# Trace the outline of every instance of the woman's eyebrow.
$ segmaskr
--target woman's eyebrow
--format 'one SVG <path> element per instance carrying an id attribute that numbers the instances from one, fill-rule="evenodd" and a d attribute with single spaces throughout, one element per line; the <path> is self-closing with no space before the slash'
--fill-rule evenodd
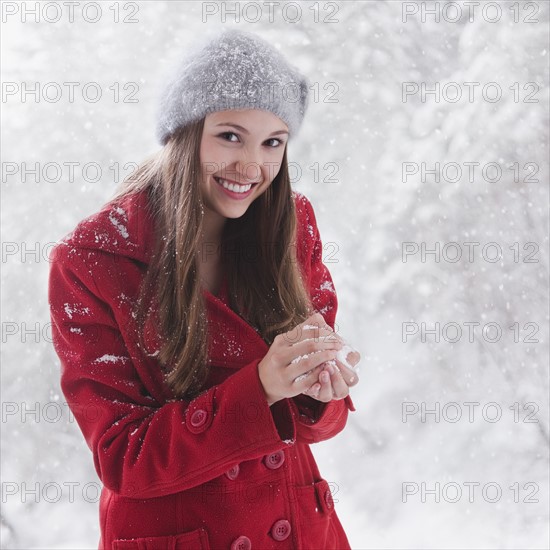
<path id="1" fill-rule="evenodd" d="M 239 125 L 232 123 L 227 123 L 221 122 L 223 123 L 219 123 L 215 126 L 231 126 L 239 130 L 248 135 L 250 133 L 245 128 Z M 283 134 L 288 134 L 288 131 L 284 130 L 279 130 L 270 134 L 270 136 L 278 135 Z"/>

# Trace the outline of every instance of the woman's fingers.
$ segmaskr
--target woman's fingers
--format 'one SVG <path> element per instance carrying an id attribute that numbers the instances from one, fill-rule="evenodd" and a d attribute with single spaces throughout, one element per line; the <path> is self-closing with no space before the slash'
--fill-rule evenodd
<path id="1" fill-rule="evenodd" d="M 309 386 L 303 393 L 319 399 L 319 392 L 323 391 L 323 396 L 332 395 L 332 387 L 330 392 L 328 392 L 327 385 L 331 386 L 330 375 L 326 371 L 327 365 L 329 361 L 327 361 L 320 365 L 313 371 L 311 372 L 312 376 L 308 377 Z M 326 373 L 322 376 L 321 376 L 323 372 Z M 329 375 L 327 380 L 326 375 Z"/>
<path id="2" fill-rule="evenodd" d="M 318 381 L 306 389 L 302 393 L 314 398 L 320 401 L 326 402 L 330 401 L 333 397 L 333 392 L 330 377 L 330 375 L 323 369 L 319 371 Z"/>
<path id="3" fill-rule="evenodd" d="M 312 385 L 301 393 L 312 397 L 317 398 L 320 390 L 321 386 L 322 385 L 317 382 L 316 383 Z"/>
<path id="4" fill-rule="evenodd" d="M 318 382 L 312 385 L 306 390 L 301 392 L 322 401 L 329 401 L 333 399 L 339 400 L 345 398 L 349 393 L 349 387 L 357 384 L 358 380 L 357 374 L 346 367 L 339 362 L 332 361 L 328 360 L 323 366 L 319 374 Z"/>
<path id="5" fill-rule="evenodd" d="M 289 345 L 285 350 L 288 367 L 290 368 L 293 379 L 300 376 L 309 371 L 313 368 L 327 361 L 335 358 L 337 353 L 343 348 L 343 342 L 331 336 L 328 332 L 323 330 L 324 334 L 313 337 L 309 334 L 303 334 L 307 337 Z M 313 331 L 308 329 L 307 332 L 310 333 Z"/>
<path id="6" fill-rule="evenodd" d="M 305 355 L 292 358 L 286 368 L 288 375 L 293 382 L 300 382 L 308 376 L 314 374 L 323 363 L 335 359 L 338 352 L 336 349 L 324 349 L 326 350 L 315 351 Z"/>
<path id="7" fill-rule="evenodd" d="M 353 369 L 349 368 L 336 358 L 334 361 L 334 365 L 338 367 L 341 376 L 348 387 L 353 387 L 359 382 L 359 378 L 357 372 Z M 333 363 L 330 360 L 329 363 Z"/>
<path id="8" fill-rule="evenodd" d="M 319 377 L 320 389 L 317 396 L 313 396 L 320 401 L 325 402 L 329 402 L 334 398 L 333 389 L 331 381 L 331 376 L 327 369 L 323 369 L 320 373 Z"/>
<path id="9" fill-rule="evenodd" d="M 293 329 L 284 334 L 284 353 L 281 347 L 283 361 L 287 358 L 287 371 L 294 387 L 300 388 L 301 393 L 312 396 L 321 401 L 327 402 L 334 398 L 341 399 L 348 395 L 350 387 L 355 386 L 359 380 L 355 367 L 360 359 L 360 354 L 343 340 L 324 320 L 320 314 L 315 314 Z M 343 359 L 338 360 L 338 356 Z"/>
<path id="10" fill-rule="evenodd" d="M 360 353 L 356 350 L 352 350 L 347 353 L 346 357 L 346 361 L 353 367 L 354 367 L 359 363 L 360 359 Z"/>
<path id="11" fill-rule="evenodd" d="M 332 365 L 330 361 L 327 370 L 330 374 L 332 387 L 333 391 L 333 398 L 338 400 L 346 397 L 349 393 L 349 386 L 343 376 L 341 371 L 336 364 Z"/>

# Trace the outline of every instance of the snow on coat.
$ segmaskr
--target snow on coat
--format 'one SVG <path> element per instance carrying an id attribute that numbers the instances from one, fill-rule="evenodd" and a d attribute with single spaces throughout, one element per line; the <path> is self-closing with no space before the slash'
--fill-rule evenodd
<path id="1" fill-rule="evenodd" d="M 349 410 L 356 411 L 350 396 L 324 404 L 304 394 L 268 406 L 258 373 L 258 365 L 269 349 L 259 334 L 228 306 L 225 282 L 218 297 L 203 289 L 208 314 L 210 374 L 201 394 L 191 400 L 175 399 L 156 360 L 154 331 L 146 331 L 146 351 L 136 343 L 132 311 L 153 245 L 153 224 L 146 211 L 146 191 L 111 202 L 84 220 L 52 249 L 49 282 L 49 297 L 54 347 L 61 363 L 61 389 L 93 455 L 94 466 L 103 485 L 99 507 L 100 531 L 99 550 L 199 549 L 350 549 L 349 542 L 338 518 L 328 481 L 322 477 L 308 445 L 335 437 L 345 426 Z M 306 274 L 313 303 L 333 329 L 337 309 L 337 298 L 329 271 L 322 261 L 322 246 L 311 202 L 303 195 L 293 191 L 298 221 L 297 257 Z"/>

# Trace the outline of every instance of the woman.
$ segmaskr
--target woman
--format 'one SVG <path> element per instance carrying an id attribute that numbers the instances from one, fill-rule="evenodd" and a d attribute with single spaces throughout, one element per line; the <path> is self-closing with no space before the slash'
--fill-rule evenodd
<path id="1" fill-rule="evenodd" d="M 359 381 L 353 368 L 360 358 L 357 352 L 342 356 L 349 348 L 334 331 L 337 300 L 329 273 L 321 259 L 322 246 L 313 210 L 306 197 L 290 190 L 286 144 L 300 126 L 307 104 L 307 82 L 278 52 L 251 32 L 227 31 L 188 55 L 164 90 L 158 120 L 159 153 L 144 163 L 101 210 L 84 220 L 52 250 L 49 293 L 54 344 L 62 365 L 61 388 L 92 452 L 96 471 L 104 486 L 100 498 L 101 549 L 316 548 L 351 548 L 336 514 L 328 482 L 321 477 L 308 444 L 332 438 L 344 428 L 349 410 L 355 410 L 348 389 Z M 292 98 L 282 86 L 293 86 L 299 93 Z"/>

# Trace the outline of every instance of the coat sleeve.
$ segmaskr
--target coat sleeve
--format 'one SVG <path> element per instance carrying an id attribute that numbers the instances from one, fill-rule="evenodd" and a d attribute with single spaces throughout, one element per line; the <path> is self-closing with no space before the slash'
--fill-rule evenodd
<path id="1" fill-rule="evenodd" d="M 324 403 L 304 394 L 300 394 L 290 400 L 291 404 L 296 415 L 296 422 L 297 440 L 306 443 L 316 443 L 333 437 L 344 429 L 347 420 L 348 410 L 356 411 L 350 395 L 342 399 Z M 303 208 L 305 208 L 305 216 L 302 221 L 306 226 L 306 233 L 311 242 L 306 258 L 309 269 L 308 284 L 313 304 L 316 310 L 321 313 L 329 326 L 334 330 L 338 303 L 333 281 L 328 269 L 322 260 L 323 247 L 312 206 L 308 199 L 302 195 Z"/>
<path id="2" fill-rule="evenodd" d="M 211 387 L 190 401 L 169 399 L 151 395 L 144 380 L 148 376 L 146 368 L 137 369 L 136 364 L 145 360 L 136 354 L 135 347 L 118 324 L 110 303 L 102 297 L 103 285 L 109 284 L 109 277 L 93 277 L 97 270 L 105 270 L 111 256 L 100 251 L 84 251 L 60 243 L 51 250 L 48 293 L 54 347 L 61 364 L 61 389 L 93 455 L 95 469 L 101 481 L 108 489 L 131 498 L 150 498 L 178 492 L 200 485 L 222 474 L 237 463 L 262 456 L 284 448 L 296 438 L 294 417 L 290 408 L 283 414 L 280 405 L 272 415 L 258 373 L 259 357 L 219 384 Z"/>

